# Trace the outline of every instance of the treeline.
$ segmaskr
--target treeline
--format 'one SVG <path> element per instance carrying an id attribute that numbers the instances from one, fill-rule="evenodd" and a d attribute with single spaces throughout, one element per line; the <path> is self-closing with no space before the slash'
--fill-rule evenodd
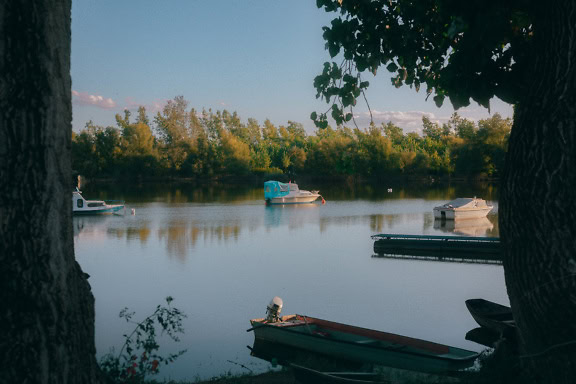
<path id="1" fill-rule="evenodd" d="M 342 127 L 317 130 L 314 135 L 307 135 L 302 125 L 292 121 L 277 127 L 268 120 L 262 125 L 250 117 L 245 124 L 237 114 L 226 111 L 198 111 L 188 108 L 188 102 L 181 95 L 170 101 L 151 121 L 144 107 L 140 107 L 134 119 L 129 111 L 116 116 L 117 127 L 101 127 L 89 122 L 81 133 L 73 134 L 72 143 L 73 169 L 88 177 L 173 177 L 216 178 L 230 176 L 262 175 L 313 176 L 345 176 L 354 175 L 372 178 L 408 175 L 417 176 L 497 177 L 502 170 L 512 120 L 503 118 L 498 114 L 477 123 L 463 118 L 455 113 L 447 123 L 440 125 L 424 117 L 422 121 L 422 135 L 412 132 L 405 134 L 401 128 L 391 123 L 360 129 Z"/>

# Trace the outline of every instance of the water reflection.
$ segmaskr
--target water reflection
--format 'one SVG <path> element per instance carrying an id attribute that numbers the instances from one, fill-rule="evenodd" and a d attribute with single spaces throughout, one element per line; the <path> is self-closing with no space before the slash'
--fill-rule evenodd
<path id="1" fill-rule="evenodd" d="M 428 188 L 392 185 L 393 193 L 377 186 L 319 185 L 301 182 L 319 189 L 328 202 L 324 205 L 265 207 L 261 186 L 203 186 L 183 185 L 105 186 L 102 190 L 85 188 L 86 193 L 95 198 L 125 199 L 128 213 L 135 208 L 135 216 L 74 217 L 75 252 L 79 263 L 88 275 L 96 300 L 96 340 L 99 354 L 118 344 L 125 332 L 118 320 L 118 312 L 126 306 L 140 314 L 146 314 L 168 295 L 176 298 L 178 307 L 189 315 L 182 343 L 190 351 L 164 371 L 167 378 L 185 380 L 194 377 L 208 379 L 230 370 L 233 374 L 246 372 L 241 366 L 228 361 L 248 366 L 256 372 L 264 372 L 269 368 L 264 361 L 249 356 L 245 345 L 252 345 L 253 335 L 245 332 L 247 322 L 274 293 L 289 297 L 291 305 L 306 313 L 372 329 L 385 328 L 390 331 L 468 349 L 479 347 L 462 336 L 475 325 L 462 304 L 469 297 L 483 297 L 502 302 L 508 300 L 501 266 L 452 263 L 426 263 L 415 260 L 371 259 L 374 244 L 370 235 L 385 233 L 441 235 L 445 231 L 434 227 L 432 208 L 456 196 L 477 195 L 487 199 L 497 194 L 468 186 L 434 187 Z M 497 215 L 488 218 L 494 226 L 489 235 L 498 236 Z"/>
<path id="2" fill-rule="evenodd" d="M 448 220 L 434 219 L 434 229 L 438 229 L 443 232 L 452 233 L 465 236 L 472 236 L 481 237 L 488 236 L 490 232 L 494 227 L 494 225 L 488 218 L 484 217 L 483 218 L 455 220 Z"/>
<path id="3" fill-rule="evenodd" d="M 318 222 L 320 215 L 321 204 L 315 203 L 306 203 L 304 204 L 269 205 L 265 205 L 264 225 L 267 227 L 277 227 L 285 224 L 289 228 L 298 228 L 300 226 Z"/>
<path id="4" fill-rule="evenodd" d="M 131 204 L 130 208 L 135 209 L 136 215 L 116 216 L 88 216 L 74 217 L 74 235 L 86 241 L 102 241 L 105 237 L 139 243 L 144 246 L 152 241 L 162 244 L 168 255 L 184 262 L 200 245 L 213 244 L 217 245 L 234 244 L 260 231 L 269 234 L 273 231 L 284 228 L 293 231 L 317 229 L 321 235 L 327 233 L 330 228 L 363 227 L 367 228 L 366 241 L 370 242 L 368 235 L 382 233 L 424 234 L 452 233 L 469 236 L 498 236 L 498 227 L 489 218 L 448 221 L 434 220 L 431 210 L 434 203 L 419 199 L 390 200 L 381 203 L 367 202 L 328 202 L 325 206 L 318 203 L 266 206 L 262 201 L 244 200 L 234 200 L 225 204 L 208 204 L 182 203 L 178 192 L 168 198 L 173 203 Z"/>

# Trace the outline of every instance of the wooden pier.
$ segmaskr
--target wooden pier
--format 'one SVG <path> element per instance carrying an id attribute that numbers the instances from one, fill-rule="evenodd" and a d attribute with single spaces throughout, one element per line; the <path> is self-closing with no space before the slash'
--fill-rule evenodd
<path id="1" fill-rule="evenodd" d="M 425 259 L 429 259 L 449 261 L 488 263 L 493 263 L 500 264 L 502 261 L 502 255 L 499 238 L 487 237 L 449 236 L 418 235 L 381 234 L 372 236 L 375 241 L 374 246 L 375 256 L 398 258 Z"/>

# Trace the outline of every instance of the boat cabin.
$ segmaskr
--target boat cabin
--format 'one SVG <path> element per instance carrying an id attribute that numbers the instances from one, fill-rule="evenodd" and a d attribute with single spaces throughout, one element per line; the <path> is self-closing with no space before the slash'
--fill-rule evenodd
<path id="1" fill-rule="evenodd" d="M 289 191 L 296 192 L 299 190 L 298 185 L 293 183 L 284 183 L 277 181 L 268 181 L 264 183 L 264 196 L 265 200 L 267 200 L 280 197 L 284 197 L 288 195 L 291 192 Z"/>

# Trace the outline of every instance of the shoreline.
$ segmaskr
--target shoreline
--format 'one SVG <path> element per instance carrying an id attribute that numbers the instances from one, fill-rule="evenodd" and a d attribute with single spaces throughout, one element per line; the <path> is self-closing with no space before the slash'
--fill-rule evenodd
<path id="1" fill-rule="evenodd" d="M 259 374 L 249 374 L 237 376 L 233 376 L 215 377 L 211 379 L 194 382 L 194 384 L 293 384 L 297 383 L 291 371 L 287 369 L 283 369 L 278 371 L 271 371 Z"/>

